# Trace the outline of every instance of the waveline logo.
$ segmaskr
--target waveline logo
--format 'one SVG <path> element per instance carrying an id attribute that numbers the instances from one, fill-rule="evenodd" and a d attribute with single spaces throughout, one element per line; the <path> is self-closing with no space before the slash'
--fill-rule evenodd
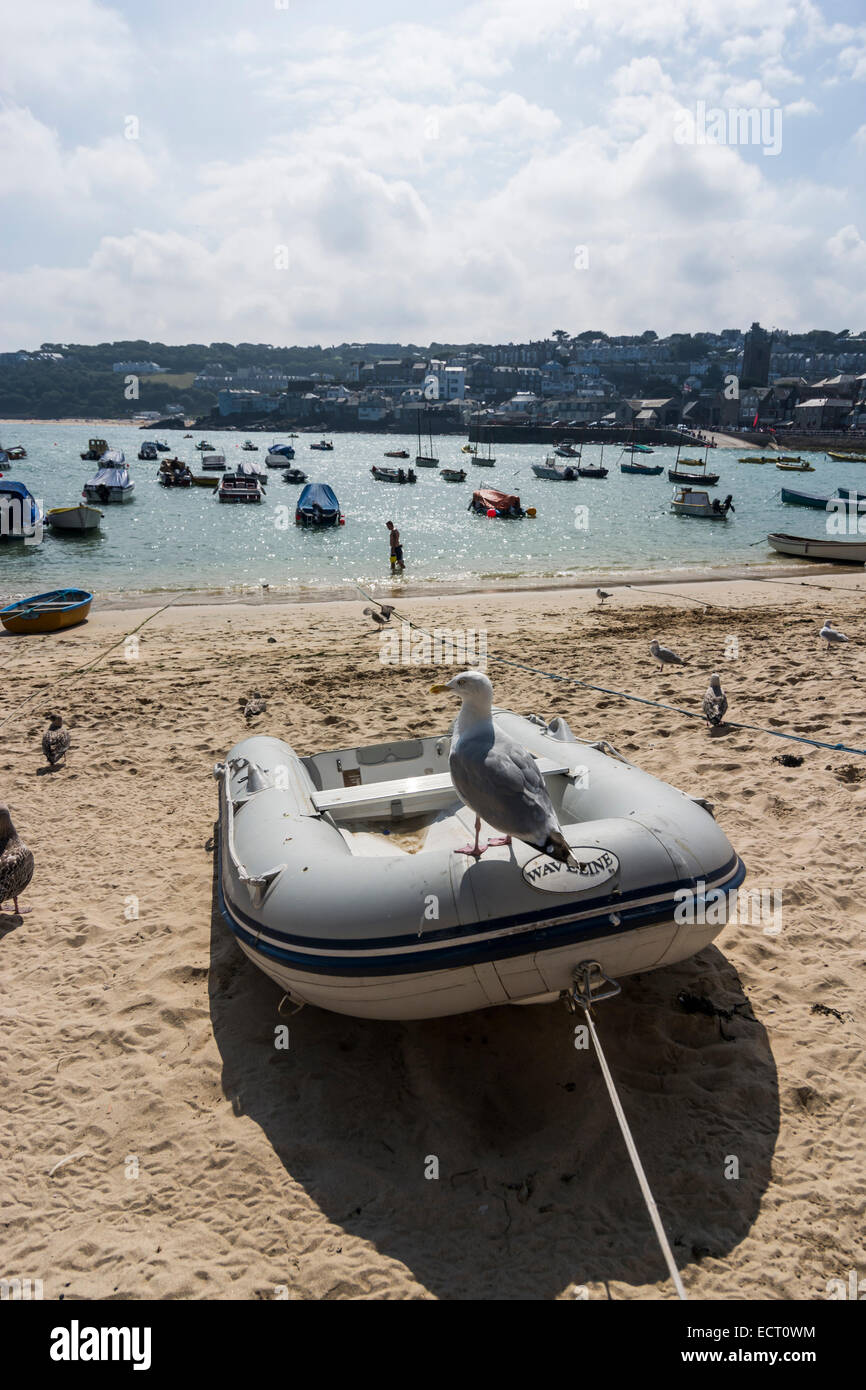
<path id="1" fill-rule="evenodd" d="M 148 1327 L 110 1327 L 80 1326 L 78 1320 L 72 1320 L 70 1327 L 54 1327 L 51 1333 L 50 1358 L 56 1361 L 132 1361 L 134 1370 L 148 1370 L 151 1365 L 151 1344 L 152 1330 Z"/>

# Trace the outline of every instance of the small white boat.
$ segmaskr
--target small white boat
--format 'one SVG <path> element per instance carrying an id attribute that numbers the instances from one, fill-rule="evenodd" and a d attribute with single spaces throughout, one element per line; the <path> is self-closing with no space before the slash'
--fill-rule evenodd
<path id="1" fill-rule="evenodd" d="M 544 464 L 532 464 L 532 470 L 536 477 L 549 480 L 575 481 L 579 476 L 578 465 L 560 463 L 555 456 L 547 455 Z"/>
<path id="2" fill-rule="evenodd" d="M 551 1002 L 571 986 L 575 967 L 592 960 L 614 978 L 677 963 L 704 949 L 721 930 L 746 870 L 706 805 L 573 735 L 561 717 L 545 724 L 497 708 L 493 722 L 537 761 L 578 867 L 560 864 L 521 841 L 489 848 L 478 862 L 456 851 L 474 834 L 474 816 L 457 797 L 449 771 L 450 736 L 411 738 L 302 756 L 280 739 L 263 735 L 244 738 L 214 770 L 219 785 L 218 890 L 221 911 L 244 953 L 295 1001 L 358 1017 L 394 1020 L 437 1017 L 505 1004 Z"/>
<path id="3" fill-rule="evenodd" d="M 125 465 L 123 451 L 108 451 L 100 461 L 100 468 L 91 480 L 85 483 L 82 494 L 86 502 L 104 504 L 115 503 L 128 503 L 132 501 L 135 484 L 130 480 L 128 469 Z"/>
<path id="4" fill-rule="evenodd" d="M 201 461 L 201 468 L 206 471 L 223 471 L 227 468 L 224 454 L 214 452 L 210 453 L 202 454 Z"/>
<path id="5" fill-rule="evenodd" d="M 722 501 L 718 497 L 710 499 L 709 492 L 684 486 L 676 489 L 670 508 L 674 514 L 716 520 L 727 520 L 729 511 L 734 511 L 732 498 L 730 494 Z"/>
<path id="6" fill-rule="evenodd" d="M 52 530 L 78 534 L 99 529 L 101 520 L 104 514 L 97 508 L 82 503 L 77 505 L 49 509 L 45 517 Z"/>
<path id="7" fill-rule="evenodd" d="M 767 538 L 770 546 L 779 553 L 806 559 L 861 565 L 866 563 L 866 541 L 835 539 L 829 537 L 813 538 L 780 533 L 771 533 Z"/>

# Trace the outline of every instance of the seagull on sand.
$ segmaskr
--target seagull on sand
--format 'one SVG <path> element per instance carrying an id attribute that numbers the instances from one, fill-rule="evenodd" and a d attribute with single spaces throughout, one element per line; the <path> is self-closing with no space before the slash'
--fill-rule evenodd
<path id="1" fill-rule="evenodd" d="M 449 760 L 450 772 L 455 789 L 468 808 L 475 813 L 475 843 L 457 850 L 479 859 L 488 846 L 510 844 L 513 836 L 561 863 L 575 863 L 561 829 L 543 777 L 530 753 L 494 727 L 492 718 L 493 686 L 485 674 L 470 670 L 431 687 L 431 693 L 449 691 L 461 698 L 461 707 L 454 725 Z M 479 844 L 481 820 L 505 833 L 501 837 Z"/>
<path id="2" fill-rule="evenodd" d="M 46 716 L 50 722 L 48 729 L 44 732 L 42 740 L 42 750 L 50 767 L 56 767 L 65 757 L 70 745 L 70 734 L 68 729 L 64 728 L 62 716 L 56 713 L 50 713 Z"/>
<path id="3" fill-rule="evenodd" d="M 394 610 L 393 605 L 383 604 L 380 611 L 367 607 L 363 610 L 363 614 L 369 616 L 372 620 L 375 626 L 382 627 L 388 623 Z"/>
<path id="4" fill-rule="evenodd" d="M 0 913 L 5 901 L 11 897 L 15 914 L 22 915 L 32 910 L 28 907 L 19 910 L 18 897 L 30 883 L 34 870 L 34 860 L 31 852 L 18 836 L 12 822 L 8 807 L 4 804 L 0 804 Z"/>
<path id="5" fill-rule="evenodd" d="M 849 642 L 849 638 L 836 629 L 830 619 L 825 619 L 824 624 L 819 634 L 819 638 L 825 639 L 827 651 L 834 644 L 841 644 Z"/>
<path id="6" fill-rule="evenodd" d="M 715 673 L 710 676 L 710 684 L 703 698 L 703 709 L 708 725 L 713 726 L 720 726 L 728 709 L 728 700 L 722 689 L 719 674 Z"/>
<path id="7" fill-rule="evenodd" d="M 672 650 L 660 645 L 658 641 L 654 639 L 650 644 L 650 651 L 653 657 L 660 662 L 659 671 L 663 670 L 664 666 L 670 664 L 682 665 L 686 664 L 685 660 Z"/>
<path id="8" fill-rule="evenodd" d="M 599 599 L 601 605 L 603 605 L 604 601 L 610 597 L 611 597 L 611 593 L 602 589 L 600 587 L 596 589 L 596 594 Z"/>
<path id="9" fill-rule="evenodd" d="M 265 699 L 262 697 L 260 692 L 256 690 L 251 697 L 239 697 L 238 704 L 242 709 L 244 716 L 248 722 L 254 717 L 267 711 L 267 705 Z"/>

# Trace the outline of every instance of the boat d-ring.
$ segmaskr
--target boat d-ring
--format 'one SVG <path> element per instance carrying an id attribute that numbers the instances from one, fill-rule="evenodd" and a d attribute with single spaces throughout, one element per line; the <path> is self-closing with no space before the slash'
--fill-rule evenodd
<path id="1" fill-rule="evenodd" d="M 561 991 L 560 998 L 570 1012 L 575 1013 L 580 1008 L 587 1012 L 594 1003 L 614 997 L 621 992 L 621 985 L 611 977 L 607 976 L 598 961 L 584 961 L 574 968 L 572 975 L 572 988 Z"/>

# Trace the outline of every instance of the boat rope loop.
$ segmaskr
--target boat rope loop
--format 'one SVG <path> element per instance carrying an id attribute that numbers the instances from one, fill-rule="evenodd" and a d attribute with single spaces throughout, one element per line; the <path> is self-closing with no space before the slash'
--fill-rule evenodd
<path id="1" fill-rule="evenodd" d="M 702 712 L 685 709 L 623 691 L 594 684 L 576 677 L 549 672 L 512 659 L 492 655 L 488 653 L 486 657 L 487 662 L 513 667 L 549 680 L 575 685 L 585 689 L 674 713 L 689 718 L 700 720 L 705 718 Z M 814 747 L 866 757 L 866 748 L 856 748 L 840 743 L 832 743 L 755 725 L 725 720 L 726 727 L 762 733 L 779 739 L 803 743 Z M 432 638 L 428 630 L 403 615 L 395 607 L 394 612 L 398 618 L 412 629 Z M 375 603 L 381 601 L 356 585 L 366 598 Z"/>
<path id="2" fill-rule="evenodd" d="M 112 650 L 126 642 L 129 637 L 137 633 L 147 624 L 184 596 L 189 591 L 182 591 L 161 607 L 147 616 L 141 623 L 107 647 L 89 662 L 57 678 L 53 685 L 44 686 L 35 690 L 10 712 L 0 723 L 1 729 L 32 701 L 38 696 L 44 696 L 48 690 L 89 670 L 105 658 Z"/>
<path id="3" fill-rule="evenodd" d="M 679 1298 L 687 1302 L 687 1295 L 678 1270 L 651 1190 L 599 1039 L 593 1022 L 592 1003 L 619 995 L 621 988 L 618 983 L 605 975 L 600 964 L 594 961 L 585 961 L 574 969 L 572 989 L 561 992 L 561 998 L 572 1014 L 582 1008 L 612 1105 L 664 1259 Z"/>

